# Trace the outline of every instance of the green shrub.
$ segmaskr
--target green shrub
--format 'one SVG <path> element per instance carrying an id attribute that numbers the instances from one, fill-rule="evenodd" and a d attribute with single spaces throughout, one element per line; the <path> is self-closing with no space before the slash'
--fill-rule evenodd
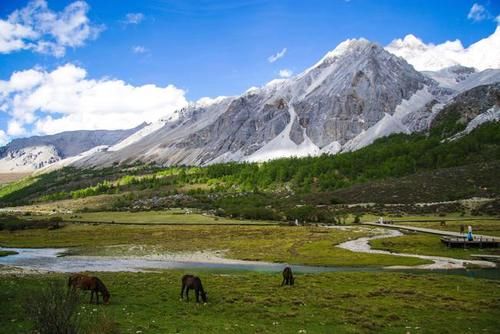
<path id="1" fill-rule="evenodd" d="M 48 287 L 44 288 L 38 293 L 31 295 L 29 299 L 25 301 L 24 307 L 27 317 L 32 321 L 34 330 L 41 334 L 75 334 L 82 333 L 81 326 L 76 312 L 79 305 L 79 298 L 77 293 L 70 290 L 68 293 L 65 285 L 60 282 L 51 282 Z"/>

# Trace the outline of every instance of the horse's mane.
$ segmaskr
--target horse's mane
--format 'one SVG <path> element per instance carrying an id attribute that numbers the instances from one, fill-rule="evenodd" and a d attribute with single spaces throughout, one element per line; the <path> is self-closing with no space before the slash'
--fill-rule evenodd
<path id="1" fill-rule="evenodd" d="M 98 277 L 94 277 L 95 281 L 96 279 L 96 284 L 99 291 L 105 295 L 109 296 L 110 294 L 108 290 L 104 284 Z"/>

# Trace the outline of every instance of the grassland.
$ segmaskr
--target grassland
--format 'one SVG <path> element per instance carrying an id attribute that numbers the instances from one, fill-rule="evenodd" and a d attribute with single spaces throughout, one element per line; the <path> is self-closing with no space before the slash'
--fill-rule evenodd
<path id="1" fill-rule="evenodd" d="M 117 322 L 123 333 L 217 333 L 226 332 L 249 333 L 450 333 L 493 333 L 498 330 L 500 315 L 500 283 L 496 281 L 470 279 L 458 276 L 452 280 L 447 277 L 433 274 L 417 275 L 394 273 L 333 273 L 297 275 L 295 287 L 279 287 L 281 276 L 274 274 L 238 272 L 215 273 L 211 272 L 199 272 L 208 293 L 209 302 L 204 306 L 179 300 L 179 280 L 183 273 L 178 270 L 158 273 L 98 273 L 112 293 L 110 306 L 89 306 L 86 295 L 81 307 L 80 316 L 88 321 L 103 313 Z M 59 280 L 64 287 L 66 275 L 53 275 L 33 276 L 28 275 L 23 277 L 7 276 L 0 280 L 0 323 L 4 333 L 28 333 L 31 325 L 24 319 L 21 302 L 53 280 Z"/>
<path id="2" fill-rule="evenodd" d="M 57 215 L 67 222 L 96 222 L 105 223 L 128 224 L 147 224 L 151 225 L 166 224 L 218 224 L 222 225 L 229 224 L 236 224 L 240 225 L 247 224 L 276 224 L 276 222 L 261 221 L 249 220 L 233 219 L 222 217 L 218 217 L 193 211 L 189 209 L 168 209 L 170 210 L 137 212 L 119 212 L 115 211 L 107 212 L 87 212 L 75 214 L 67 214 Z M 44 219 L 49 216 L 28 216 L 22 217 L 27 220 L 32 219 L 36 220 L 40 218 Z"/>

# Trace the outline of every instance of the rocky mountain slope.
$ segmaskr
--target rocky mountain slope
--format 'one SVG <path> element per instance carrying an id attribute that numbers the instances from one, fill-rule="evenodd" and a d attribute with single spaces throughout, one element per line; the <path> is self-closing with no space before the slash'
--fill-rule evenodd
<path id="1" fill-rule="evenodd" d="M 113 163 L 129 163 L 136 160 L 166 164 L 205 164 L 228 161 L 259 161 L 281 157 L 315 155 L 326 153 L 336 153 L 343 150 L 355 150 L 368 145 L 378 138 L 392 133 L 422 131 L 428 129 L 430 122 L 452 98 L 463 91 L 481 84 L 500 81 L 500 70 L 490 70 L 476 73 L 475 69 L 458 66 L 438 72 L 418 72 L 403 59 L 395 56 L 374 43 L 361 39 L 343 42 L 313 66 L 297 76 L 286 80 L 275 80 L 260 88 L 253 88 L 238 97 L 220 98 L 203 105 L 193 104 L 180 112 L 179 120 L 167 124 L 137 141 L 112 152 L 106 151 L 78 160 L 77 166 L 109 165 Z"/>
<path id="2" fill-rule="evenodd" d="M 76 156 L 97 147 L 104 145 L 108 146 L 122 141 L 135 133 L 146 125 L 142 124 L 134 129 L 122 130 L 71 131 L 45 136 L 37 136 L 15 139 L 7 145 L 0 148 L 0 172 L 30 172 L 53 164 L 63 159 Z"/>

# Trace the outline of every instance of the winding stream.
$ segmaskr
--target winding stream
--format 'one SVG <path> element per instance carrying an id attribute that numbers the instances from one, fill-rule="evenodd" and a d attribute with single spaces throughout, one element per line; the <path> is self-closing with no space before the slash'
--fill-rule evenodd
<path id="1" fill-rule="evenodd" d="M 280 272 L 287 264 L 256 261 L 236 260 L 223 257 L 223 253 L 210 251 L 198 252 L 173 253 L 160 255 L 140 256 L 64 256 L 68 249 L 56 248 L 0 248 L 1 250 L 18 252 L 18 254 L 0 257 L 0 273 L 17 272 L 39 272 L 63 272 L 100 271 L 113 272 L 126 271 L 130 272 L 151 271 L 161 269 L 185 269 L 231 271 L 238 270 L 265 272 Z M 334 272 L 356 272 L 395 271 L 417 273 L 427 273 L 431 270 L 436 273 L 465 275 L 471 277 L 495 279 L 500 279 L 500 270 L 490 268 L 496 268 L 495 263 L 485 261 L 465 260 L 434 256 L 400 253 L 371 249 L 370 240 L 400 236 L 402 233 L 396 230 L 377 228 L 378 235 L 370 237 L 364 237 L 342 243 L 336 246 L 350 251 L 367 253 L 420 258 L 432 261 L 432 264 L 413 266 L 371 267 L 333 267 L 298 265 L 293 265 L 294 271 L 305 273 Z M 469 270 L 465 269 L 465 264 L 471 264 L 486 269 L 477 269 Z"/>
<path id="2" fill-rule="evenodd" d="M 102 271 L 111 272 L 126 271 L 130 272 L 147 271 L 158 269 L 204 269 L 261 271 L 266 272 L 281 272 L 287 264 L 256 261 L 235 260 L 222 257 L 213 252 L 201 252 L 168 254 L 159 256 L 122 257 L 104 256 L 63 256 L 67 249 L 42 248 L 0 248 L 0 250 L 14 251 L 19 254 L 0 257 L 0 265 L 11 266 L 38 272 L 61 272 Z M 352 271 L 378 271 L 382 269 L 374 267 L 332 267 L 297 265 L 293 265 L 294 271 L 306 273 Z"/>

